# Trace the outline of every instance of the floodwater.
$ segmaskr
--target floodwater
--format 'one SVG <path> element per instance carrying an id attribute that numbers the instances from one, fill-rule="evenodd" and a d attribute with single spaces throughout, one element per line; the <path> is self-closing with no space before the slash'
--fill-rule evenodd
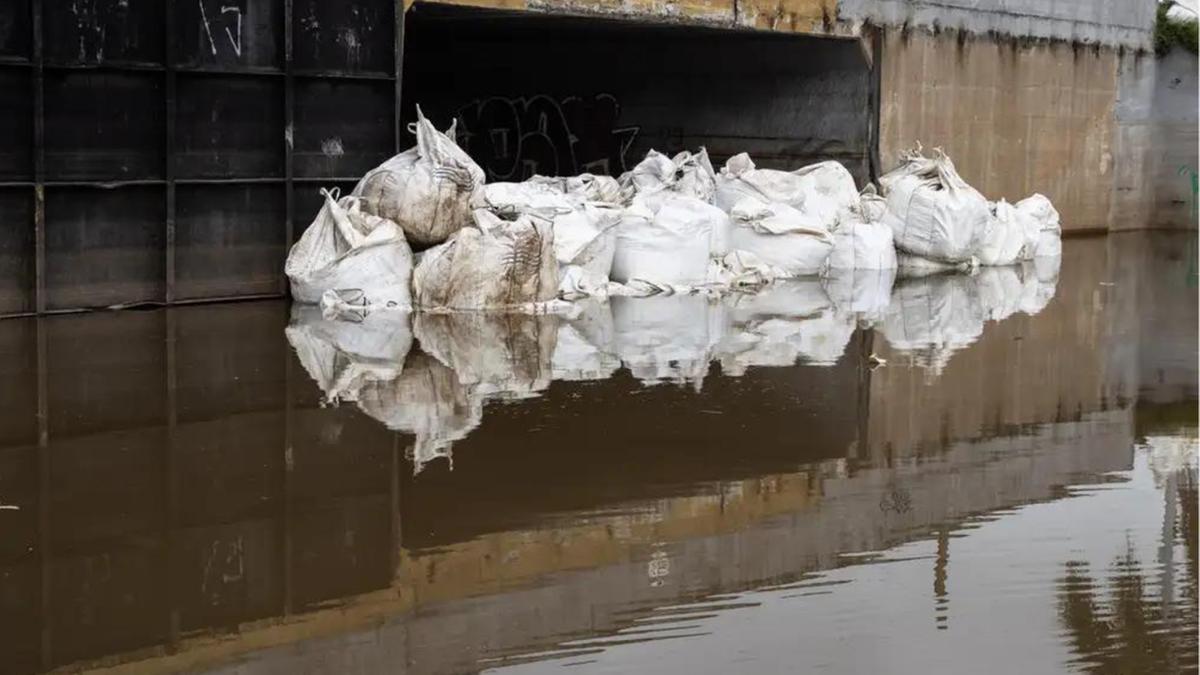
<path id="1" fill-rule="evenodd" d="M 245 673 L 795 673 L 1171 673 L 1197 670 L 1197 244 L 1191 235 L 1131 235 L 1066 240 L 1062 264 L 897 282 L 881 277 L 786 284 L 754 297 L 617 299 L 570 317 L 422 316 L 334 322 L 276 301 L 0 321 L 0 670 Z"/>

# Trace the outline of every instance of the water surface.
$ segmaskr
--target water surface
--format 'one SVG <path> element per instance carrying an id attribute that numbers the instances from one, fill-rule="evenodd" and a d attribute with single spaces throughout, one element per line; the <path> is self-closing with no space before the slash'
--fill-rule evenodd
<path id="1" fill-rule="evenodd" d="M 105 669 L 144 672 L 586 672 L 623 673 L 923 672 L 1194 672 L 1197 658 L 1197 306 L 1194 238 L 1180 234 L 1067 240 L 1062 263 L 904 281 L 874 275 L 783 284 L 764 293 L 713 300 L 689 295 L 585 304 L 573 317 L 405 315 L 339 322 L 278 301 L 0 321 L 0 662 L 8 673 Z"/>

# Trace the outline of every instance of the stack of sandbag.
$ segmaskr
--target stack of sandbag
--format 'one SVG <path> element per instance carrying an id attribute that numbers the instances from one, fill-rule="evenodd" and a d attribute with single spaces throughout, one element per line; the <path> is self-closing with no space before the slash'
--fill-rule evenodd
<path id="1" fill-rule="evenodd" d="M 484 186 L 482 201 L 484 207 L 496 215 L 512 220 L 524 215 L 550 222 L 552 226 L 554 252 L 558 267 L 560 294 L 568 298 L 577 298 L 601 292 L 609 280 L 616 243 L 615 227 L 620 223 L 621 209 L 615 205 L 586 199 L 583 194 L 573 194 L 558 190 L 554 182 L 532 180 L 521 183 L 494 183 Z"/>
<path id="2" fill-rule="evenodd" d="M 991 216 L 986 199 L 959 176 L 949 158 L 939 151 L 930 159 L 915 151 L 906 155 L 898 168 L 879 179 L 887 204 L 887 210 L 883 220 L 892 228 L 896 249 L 940 263 L 960 263 L 968 261 L 977 254 L 987 235 Z"/>
<path id="3" fill-rule="evenodd" d="M 832 233 L 833 243 L 826 265 L 826 276 L 842 276 L 857 271 L 895 270 L 897 265 L 892 229 L 882 221 L 886 210 L 886 200 L 873 193 L 873 189 L 860 196 L 851 207 L 840 212 L 838 221 Z"/>
<path id="4" fill-rule="evenodd" d="M 696 286 L 707 283 L 710 257 L 716 255 L 714 251 L 723 232 L 729 230 L 729 217 L 721 210 L 698 198 L 669 191 L 661 191 L 635 198 L 632 204 L 625 209 L 616 230 L 616 246 L 611 273 L 613 280 L 625 285 L 638 280 L 660 285 L 679 286 Z"/>
<path id="5" fill-rule="evenodd" d="M 1024 259 L 1029 260 L 1045 257 L 1059 257 L 1062 253 L 1060 216 L 1048 198 L 1036 192 L 1029 197 L 1018 202 L 1015 206 L 1015 210 L 1022 219 L 1026 230 L 1026 245 Z"/>
<path id="6" fill-rule="evenodd" d="M 759 260 L 777 270 L 777 276 L 783 278 L 818 274 L 825 264 L 834 244 L 834 240 L 825 224 L 819 219 L 781 202 L 768 203 L 754 197 L 747 196 L 738 201 L 729 211 L 731 223 L 729 245 L 732 250 L 752 253 Z"/>
<path id="7" fill-rule="evenodd" d="M 514 220 L 506 220 L 488 210 L 480 209 L 474 212 L 474 225 L 458 230 L 444 243 L 423 252 L 413 273 L 412 292 L 414 303 L 418 308 L 442 310 L 527 309 L 534 304 L 554 300 L 558 289 L 558 266 L 554 254 L 552 225 L 549 221 L 522 214 Z"/>
<path id="8" fill-rule="evenodd" d="M 415 129 L 417 146 L 390 159 L 364 176 L 351 194 L 362 198 L 365 212 L 392 220 L 400 226 L 409 242 L 416 246 L 427 246 L 443 242 L 453 233 L 471 223 L 474 202 L 485 181 L 483 170 L 455 143 L 453 124 L 446 134 L 439 133 L 418 108 Z"/>
<path id="9" fill-rule="evenodd" d="M 325 202 L 316 218 L 291 249 L 285 263 L 285 273 L 289 279 L 293 298 L 301 303 L 321 303 L 335 311 L 349 307 L 364 313 L 376 309 L 409 309 L 411 305 L 409 285 L 412 272 L 412 253 L 398 225 L 390 219 L 365 213 L 361 198 L 350 196 L 338 198 L 336 192 L 323 191 Z"/>

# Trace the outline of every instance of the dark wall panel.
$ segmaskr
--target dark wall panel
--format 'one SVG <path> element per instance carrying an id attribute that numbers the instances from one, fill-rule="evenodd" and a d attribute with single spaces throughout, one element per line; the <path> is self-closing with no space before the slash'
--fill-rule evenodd
<path id="1" fill-rule="evenodd" d="M 108 72 L 47 72 L 45 83 L 45 157 L 47 178 L 53 180 L 120 180 L 162 178 L 164 165 L 164 97 L 162 75 L 158 73 L 137 74 Z"/>
<path id="2" fill-rule="evenodd" d="M 285 174 L 284 139 L 283 82 L 277 78 L 256 78 L 189 75 L 179 78 L 174 161 L 177 178 L 228 178 L 281 177 Z"/>
<path id="3" fill-rule="evenodd" d="M 162 63 L 164 51 L 164 0 L 59 0 L 44 2 L 43 17 L 45 59 L 52 63 L 97 65 L 103 63 Z"/>
<path id="4" fill-rule="evenodd" d="M 282 0 L 198 0 L 193 2 L 177 2 L 175 14 L 175 56 L 177 65 L 183 68 L 214 67 L 233 70 L 240 67 L 280 69 L 282 62 L 283 37 L 281 29 L 283 22 Z"/>
<path id="5" fill-rule="evenodd" d="M 0 322 L 0 409 L 6 413 L 0 416 L 0 448 L 36 444 L 38 439 L 37 402 L 38 371 L 37 344 L 37 323 L 31 319 L 14 319 Z"/>
<path id="6" fill-rule="evenodd" d="M 33 223 L 33 190 L 29 188 L 0 188 L 0 315 L 12 313 L 22 313 L 34 311 L 35 260 L 35 235 Z"/>
<path id="7" fill-rule="evenodd" d="M 31 27 L 30 2 L 19 0 L 11 1 L 0 3 L 0 56 L 8 57 L 27 58 L 31 55 Z"/>
<path id="8" fill-rule="evenodd" d="M 339 176 L 359 176 L 393 155 L 393 115 L 394 85 L 390 82 L 368 81 L 337 81 L 306 79 L 297 82 L 295 122 L 295 174 L 300 177 Z"/>
<path id="9" fill-rule="evenodd" d="M 161 187 L 127 187 L 111 190 L 84 188 L 48 188 L 46 192 L 46 267 L 47 305 L 50 309 L 109 306 L 115 304 L 165 300 L 165 208 Z"/>
<path id="10" fill-rule="evenodd" d="M 394 41 L 393 0 L 357 0 L 353 2 L 328 2 L 324 0 L 294 0 L 293 32 L 295 41 L 294 62 L 297 70 L 390 73 L 394 70 Z"/>
<path id="11" fill-rule="evenodd" d="M 0 131 L 0 180 L 30 180 L 33 174 L 32 157 L 33 100 L 30 71 L 27 67 L 0 67 Z"/>
<path id="12" fill-rule="evenodd" d="M 286 254 L 285 243 L 286 236 L 284 196 L 279 185 L 199 185 L 178 187 L 176 238 L 176 298 L 191 299 L 277 293 L 280 288 L 280 275 Z"/>
<path id="13" fill-rule="evenodd" d="M 493 179 L 520 180 L 532 173 L 571 174 L 585 170 L 617 175 L 639 161 L 650 148 L 669 152 L 706 146 L 716 163 L 745 150 L 762 166 L 793 168 L 825 159 L 840 159 L 860 181 L 865 179 L 869 142 L 869 70 L 856 41 L 544 16 L 494 13 L 450 7 L 416 6 L 407 18 L 403 116 L 412 119 L 416 103 L 441 127 L 457 116 L 466 147 Z"/>

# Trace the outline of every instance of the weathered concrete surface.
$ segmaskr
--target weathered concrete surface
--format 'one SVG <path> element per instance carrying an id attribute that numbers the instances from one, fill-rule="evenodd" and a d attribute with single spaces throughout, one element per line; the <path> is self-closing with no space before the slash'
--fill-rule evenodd
<path id="1" fill-rule="evenodd" d="M 987 38 L 973 39 L 961 34 L 889 31 L 885 36 L 880 91 L 880 155 L 884 170 L 896 163 L 900 152 L 918 143 L 945 148 L 964 178 L 991 199 L 1019 200 L 1036 191 L 1047 195 L 1061 212 L 1064 230 L 1107 229 L 1110 219 L 1115 104 L 1117 99 L 1117 54 L 1115 50 L 1082 48 L 1063 43 L 1021 44 Z"/>
<path id="2" fill-rule="evenodd" d="M 1155 3 L 1138 0 L 1052 0 L 941 0 L 929 1 L 907 0 L 841 0 L 838 6 L 838 18 L 843 21 L 856 22 L 869 21 L 876 25 L 895 27 L 903 26 L 960 30 L 975 34 L 996 34 L 1024 38 L 1038 38 L 1145 49 L 1150 45 L 1155 14 Z"/>
<path id="3" fill-rule="evenodd" d="M 1197 173 L 1198 123 L 1197 56 L 1176 48 L 1163 58 L 1141 54 L 1128 54 L 1119 63 L 1119 93 L 1117 102 L 1112 230 L 1148 228 L 1196 228 L 1196 198 L 1192 185 Z"/>

